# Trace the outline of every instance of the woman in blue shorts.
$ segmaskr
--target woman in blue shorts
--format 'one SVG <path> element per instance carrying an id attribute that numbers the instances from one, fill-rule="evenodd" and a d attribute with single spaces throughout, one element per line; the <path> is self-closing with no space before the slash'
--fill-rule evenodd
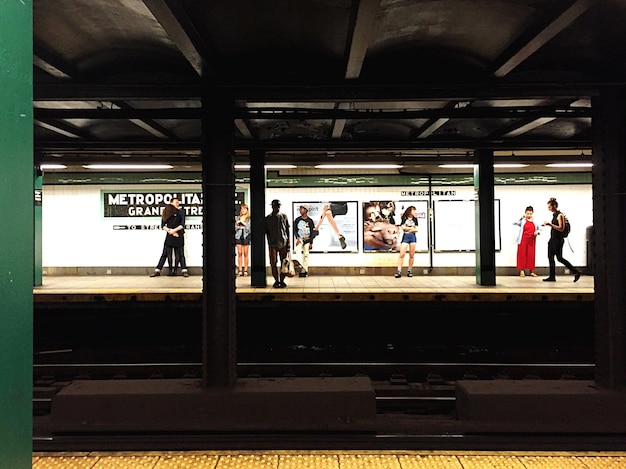
<path id="1" fill-rule="evenodd" d="M 409 251 L 409 256 L 407 277 L 412 277 L 412 269 L 414 261 L 414 256 L 416 244 L 416 234 L 418 231 L 418 221 L 415 214 L 416 210 L 416 206 L 409 206 L 402 215 L 401 222 L 401 227 L 403 234 L 398 262 L 397 271 L 394 276 L 396 278 L 400 278 L 404 257 L 408 249 Z"/>

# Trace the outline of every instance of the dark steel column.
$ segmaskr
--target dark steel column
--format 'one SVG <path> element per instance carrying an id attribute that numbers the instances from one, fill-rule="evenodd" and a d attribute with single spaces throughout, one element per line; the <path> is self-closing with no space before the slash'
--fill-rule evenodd
<path id="1" fill-rule="evenodd" d="M 34 273 L 33 284 L 36 286 L 41 286 L 43 281 L 42 254 L 42 207 L 43 201 L 42 196 L 43 192 L 42 191 L 43 175 L 39 169 L 34 170 L 34 260 L 33 258 Z"/>
<path id="2" fill-rule="evenodd" d="M 265 233 L 265 218 L 266 212 L 269 212 L 269 207 L 266 203 L 265 198 L 266 174 L 265 169 L 265 151 L 261 150 L 252 150 L 250 157 L 250 181 L 251 203 L 251 221 L 252 233 L 251 260 L 252 264 L 251 285 L 255 287 L 266 287 L 267 284 L 265 248 L 266 244 Z"/>
<path id="3" fill-rule="evenodd" d="M 230 387 L 236 383 L 236 319 L 234 253 L 234 217 L 235 195 L 234 154 L 233 142 L 234 138 L 234 100 L 222 92 L 217 92 L 212 87 L 204 92 L 202 127 L 203 140 L 202 153 L 203 215 L 203 290 L 202 299 L 203 321 L 203 385 Z"/>
<path id="4" fill-rule="evenodd" d="M 0 236 L 0 462 L 0 468 L 22 469 L 31 467 L 32 462 L 33 304 L 33 242 L 34 238 L 33 219 L 33 79 L 32 50 L 33 30 L 32 2 L 1 2 L 0 25 L 0 102 L 2 106 L 0 114 L 0 211 L 4 216 L 3 230 Z"/>
<path id="5" fill-rule="evenodd" d="M 593 240 L 591 244 L 594 252 L 595 266 L 594 272 L 595 289 L 596 383 L 612 389 L 626 389 L 626 340 L 625 336 L 626 316 L 626 138 L 626 88 L 621 87 L 608 90 L 604 88 L 601 95 L 592 99 L 593 137 Z"/>
<path id="6" fill-rule="evenodd" d="M 495 239 L 494 206 L 494 183 L 493 150 L 478 150 L 476 154 L 479 162 L 474 172 L 475 201 L 475 215 L 476 263 L 476 278 L 477 284 L 487 286 L 495 286 L 496 282 L 495 269 Z"/>

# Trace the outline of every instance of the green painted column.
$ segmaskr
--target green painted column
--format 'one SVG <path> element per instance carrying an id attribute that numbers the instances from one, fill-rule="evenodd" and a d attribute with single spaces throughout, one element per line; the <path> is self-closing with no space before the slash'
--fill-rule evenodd
<path id="1" fill-rule="evenodd" d="M 33 280 L 34 239 L 33 180 L 33 155 L 32 52 L 33 20 L 31 0 L 0 0 L 0 212 L 5 215 L 0 246 L 0 468 L 14 469 L 31 468 L 32 453 L 32 398 L 33 298 L 32 294 Z"/>

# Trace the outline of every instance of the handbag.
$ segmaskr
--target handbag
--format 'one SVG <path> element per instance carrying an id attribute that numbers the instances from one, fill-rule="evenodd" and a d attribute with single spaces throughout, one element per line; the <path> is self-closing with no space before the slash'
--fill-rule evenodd
<path id="1" fill-rule="evenodd" d="M 281 266 L 281 273 L 288 277 L 294 277 L 295 275 L 295 270 L 294 263 L 292 259 L 291 251 L 289 251 L 287 257 L 282 261 Z"/>

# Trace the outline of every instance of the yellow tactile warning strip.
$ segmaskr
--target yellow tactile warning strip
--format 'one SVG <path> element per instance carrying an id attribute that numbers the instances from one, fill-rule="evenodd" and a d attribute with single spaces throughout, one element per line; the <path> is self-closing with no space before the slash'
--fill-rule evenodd
<path id="1" fill-rule="evenodd" d="M 236 469 L 515 469 L 626 469 L 626 452 L 526 452 L 414 451 L 250 451 L 244 452 L 222 451 L 192 451 L 184 452 L 55 453 L 37 453 L 32 456 L 32 469 Z"/>

